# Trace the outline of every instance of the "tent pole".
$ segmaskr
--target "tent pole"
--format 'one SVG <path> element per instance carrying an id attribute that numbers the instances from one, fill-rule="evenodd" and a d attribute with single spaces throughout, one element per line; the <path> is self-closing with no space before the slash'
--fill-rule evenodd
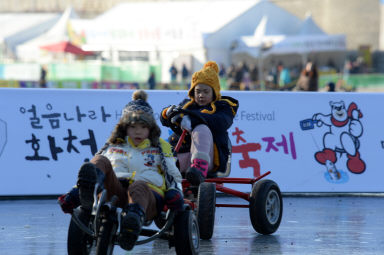
<path id="1" fill-rule="evenodd" d="M 260 47 L 258 51 L 258 70 L 260 86 L 261 90 L 265 91 L 265 86 L 263 74 L 263 59 L 261 47 Z"/>

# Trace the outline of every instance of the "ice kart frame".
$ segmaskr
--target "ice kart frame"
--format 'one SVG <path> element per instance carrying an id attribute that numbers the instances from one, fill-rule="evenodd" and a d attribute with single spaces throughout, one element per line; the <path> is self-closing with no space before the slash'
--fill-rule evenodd
<path id="1" fill-rule="evenodd" d="M 263 178 L 272 173 L 269 171 L 256 178 L 229 178 L 231 167 L 231 156 L 232 146 L 230 141 L 228 141 L 229 147 L 229 156 L 226 167 L 226 173 L 218 173 L 216 178 L 208 178 L 197 187 L 190 184 L 187 180 L 183 179 L 183 190 L 185 203 L 188 203 L 196 215 L 198 223 L 201 238 L 207 240 L 211 239 L 214 229 L 215 213 L 216 207 L 226 207 L 249 208 L 250 220 L 255 231 L 261 234 L 265 235 L 274 233 L 279 227 L 282 218 L 283 208 L 282 196 L 278 185 L 274 181 Z M 216 204 L 216 193 L 217 191 L 243 199 L 249 202 L 249 204 Z M 204 123 L 206 123 L 204 119 L 196 113 L 180 108 L 175 108 L 169 117 L 170 119 L 179 114 L 190 115 L 200 119 Z M 223 186 L 230 183 L 233 184 L 250 184 L 252 187 L 250 193 L 242 192 Z M 178 152 L 187 132 L 184 129 L 174 150 Z M 177 125 L 171 125 L 171 129 L 175 132 L 179 132 Z"/>
<path id="2" fill-rule="evenodd" d="M 98 255 L 109 255 L 113 254 L 114 246 L 118 244 L 118 237 L 120 230 L 120 215 L 123 209 L 116 207 L 117 197 L 115 196 L 109 201 L 107 201 L 107 190 L 103 190 L 98 196 L 98 185 L 96 184 L 94 195 L 94 203 L 91 215 L 85 213 L 80 206 L 75 209 L 72 215 L 68 231 L 67 248 L 69 255 L 95 254 Z M 147 238 L 139 238 L 135 245 L 145 244 L 159 238 L 167 240 L 170 248 L 175 246 L 176 254 L 181 255 L 194 255 L 199 253 L 200 239 L 198 225 L 195 215 L 188 204 L 184 204 L 183 210 L 177 211 L 170 210 L 165 207 L 161 214 L 154 220 L 156 226 L 160 229 L 153 229 L 147 228 L 152 222 L 146 222 L 139 235 Z"/>

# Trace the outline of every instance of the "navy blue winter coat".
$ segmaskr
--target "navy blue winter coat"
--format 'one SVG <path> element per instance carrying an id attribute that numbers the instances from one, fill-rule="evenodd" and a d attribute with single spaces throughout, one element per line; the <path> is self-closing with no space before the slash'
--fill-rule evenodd
<path id="1" fill-rule="evenodd" d="M 229 139 L 227 130 L 230 128 L 239 106 L 238 100 L 228 96 L 221 96 L 220 100 L 215 101 L 209 105 L 205 106 L 200 106 L 189 99 L 183 100 L 180 104 L 184 109 L 192 112 L 200 116 L 202 120 L 190 114 L 192 129 L 200 124 L 206 124 L 212 132 L 214 145 L 214 167 L 213 172 L 217 171 L 222 172 L 226 172 L 226 165 L 229 154 Z M 160 118 L 161 123 L 165 126 L 170 127 L 172 124 L 166 116 L 167 107 L 163 109 Z M 188 134 L 185 139 L 185 142 L 179 152 L 188 152 L 191 145 L 191 139 Z M 172 135 L 169 140 L 172 145 L 176 144 L 182 129 L 178 128 L 179 129 L 176 135 Z"/>

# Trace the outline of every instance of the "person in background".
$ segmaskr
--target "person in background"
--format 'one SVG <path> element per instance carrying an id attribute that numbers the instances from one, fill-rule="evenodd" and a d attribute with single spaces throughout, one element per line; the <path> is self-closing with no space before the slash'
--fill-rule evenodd
<path id="1" fill-rule="evenodd" d="M 271 85 L 269 87 L 273 89 L 276 89 L 278 87 L 279 77 L 279 71 L 278 69 L 279 65 L 280 64 L 276 65 L 275 61 L 272 61 L 270 71 L 269 69 L 268 76 L 273 77 L 269 81 Z M 259 76 L 260 78 L 260 73 Z M 260 81 L 259 82 L 260 84 Z"/>
<path id="2" fill-rule="evenodd" d="M 296 90 L 301 91 L 318 91 L 318 71 L 316 65 L 312 62 L 307 62 L 307 63 L 304 69 L 303 69 L 299 78 L 296 85 Z"/>
<path id="3" fill-rule="evenodd" d="M 172 105 L 163 109 L 161 113 L 160 120 L 163 125 L 169 127 L 172 125 L 177 125 L 178 132 L 173 134 L 169 139 L 171 144 L 176 144 L 182 131 L 185 130 L 188 132 L 182 146 L 177 155 L 181 172 L 192 185 L 199 185 L 207 177 L 214 177 L 217 172 L 225 172 L 229 153 L 228 145 L 229 139 L 227 131 L 231 126 L 239 105 L 237 100 L 228 96 L 221 96 L 220 90 L 219 73 L 219 68 L 215 61 L 208 61 L 203 68 L 192 75 L 191 87 L 188 93 L 188 98 L 184 100 L 178 105 Z M 192 115 L 184 115 L 180 114 L 171 118 L 173 110 L 181 108 L 192 112 L 199 117 Z"/>
<path id="4" fill-rule="evenodd" d="M 156 85 L 156 81 L 154 72 L 151 72 L 151 73 L 148 80 L 148 85 L 150 90 L 154 90 Z"/>
<path id="5" fill-rule="evenodd" d="M 39 87 L 42 88 L 47 88 L 47 83 L 46 79 L 47 75 L 47 67 L 44 65 L 41 66 L 40 74 Z"/>
<path id="6" fill-rule="evenodd" d="M 222 62 L 220 65 L 219 77 L 221 78 L 225 78 L 226 76 L 226 69 L 224 64 Z"/>
<path id="7" fill-rule="evenodd" d="M 333 82 L 328 82 L 327 85 L 327 91 L 330 92 L 335 92 L 336 91 L 335 88 L 335 83 Z"/>
<path id="8" fill-rule="evenodd" d="M 184 87 L 187 88 L 188 88 L 188 83 L 189 71 L 186 66 L 187 65 L 183 64 L 182 69 L 182 82 Z"/>
<path id="9" fill-rule="evenodd" d="M 252 89 L 256 89 L 257 87 L 258 79 L 259 81 L 258 66 L 256 65 L 252 65 L 250 69 L 250 77 Z"/>
<path id="10" fill-rule="evenodd" d="M 279 66 L 278 64 L 279 78 L 279 86 L 280 88 L 284 88 L 286 86 L 290 83 L 291 83 L 291 79 L 290 70 L 286 67 L 284 66 L 282 62 L 280 62 Z"/>
<path id="11" fill-rule="evenodd" d="M 169 70 L 171 78 L 171 82 L 173 85 L 176 84 L 177 80 L 177 77 L 178 71 L 174 64 L 172 64 Z"/>

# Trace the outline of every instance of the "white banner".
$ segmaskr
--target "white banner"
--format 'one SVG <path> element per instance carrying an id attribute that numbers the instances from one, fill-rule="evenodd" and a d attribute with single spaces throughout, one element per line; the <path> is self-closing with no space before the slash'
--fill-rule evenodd
<path id="1" fill-rule="evenodd" d="M 283 192 L 384 192 L 382 165 L 384 142 L 382 133 L 384 122 L 378 113 L 384 106 L 384 94 L 344 93 L 246 92 L 226 91 L 222 93 L 239 99 L 240 106 L 234 123 L 228 132 L 233 145 L 231 177 L 254 178 L 269 171 L 273 172 L 267 178 L 276 181 Z M 0 96 L 0 196 L 11 195 L 41 195 L 60 194 L 67 191 L 75 184 L 78 170 L 83 161 L 90 158 L 103 145 L 120 117 L 122 108 L 131 100 L 132 90 L 101 90 L 13 89 L 1 88 Z M 162 108 L 171 104 L 177 104 L 187 95 L 186 91 L 147 91 L 149 95 L 148 101 L 153 107 L 159 124 L 159 114 Z M 248 193 L 251 189 L 250 185 L 225 185 Z M 166 139 L 170 131 L 162 126 L 162 137 Z"/>

